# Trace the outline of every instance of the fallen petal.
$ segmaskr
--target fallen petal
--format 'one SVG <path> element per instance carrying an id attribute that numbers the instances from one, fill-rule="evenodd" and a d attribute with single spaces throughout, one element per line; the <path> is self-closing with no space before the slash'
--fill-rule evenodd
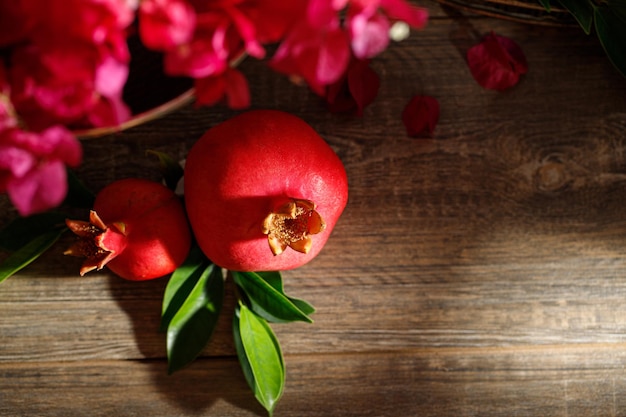
<path id="1" fill-rule="evenodd" d="M 528 68 L 527 62 L 524 54 L 520 47 L 511 39 L 491 33 L 484 38 L 482 42 L 469 49 L 467 53 L 467 62 L 473 77 L 483 88 L 502 91 L 512 87 L 517 84 L 521 75 L 527 72 Z"/>
<path id="2" fill-rule="evenodd" d="M 411 137 L 420 137 L 424 136 L 428 137 L 432 136 L 439 119 L 440 111 L 438 100 L 431 96 L 415 95 L 405 107 L 402 113 L 402 119 L 406 129 L 407 135 Z"/>

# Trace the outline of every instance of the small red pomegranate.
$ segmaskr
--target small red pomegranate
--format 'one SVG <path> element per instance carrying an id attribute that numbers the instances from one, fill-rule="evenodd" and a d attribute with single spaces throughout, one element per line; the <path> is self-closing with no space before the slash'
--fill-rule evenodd
<path id="1" fill-rule="evenodd" d="M 302 119 L 284 112 L 271 110 L 257 110 L 243 113 L 208 130 L 191 149 L 187 157 L 184 179 L 185 203 L 190 223 L 199 245 L 207 257 L 220 266 L 232 270 L 249 271 L 287 270 L 300 266 L 311 260 L 321 251 L 347 202 L 348 192 L 346 172 L 339 158 L 323 139 Z"/>
<path id="2" fill-rule="evenodd" d="M 87 257 L 80 271 L 81 276 L 94 269 L 102 269 L 105 265 L 120 277 L 130 280 L 146 280 L 160 277 L 172 273 L 185 259 L 191 246 L 191 234 L 182 202 L 171 190 L 161 184 L 149 180 L 130 178 L 111 183 L 98 193 L 88 222 L 76 220 L 66 220 L 67 226 L 81 238 L 65 254 Z"/>

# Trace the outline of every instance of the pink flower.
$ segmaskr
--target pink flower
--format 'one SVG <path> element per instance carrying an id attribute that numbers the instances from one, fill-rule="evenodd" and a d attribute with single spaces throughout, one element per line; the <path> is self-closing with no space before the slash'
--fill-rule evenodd
<path id="1" fill-rule="evenodd" d="M 413 6 L 403 0 L 351 0 L 348 9 L 348 19 L 347 24 L 350 32 L 351 46 L 354 53 L 358 58 L 371 58 L 383 51 L 389 43 L 389 30 L 391 25 L 389 19 L 405 21 L 410 26 L 417 29 L 423 28 L 426 24 L 428 19 L 428 13 L 426 9 Z"/>
<path id="2" fill-rule="evenodd" d="M 353 58 L 349 65 L 347 72 L 342 78 L 327 88 L 326 99 L 332 112 L 343 112 L 354 111 L 360 117 L 363 113 L 363 109 L 373 102 L 377 95 L 380 85 L 380 77 L 369 67 L 369 60 L 359 60 Z"/>
<path id="3" fill-rule="evenodd" d="M 363 59 L 372 57 L 383 51 L 388 46 L 390 25 L 388 20 L 381 13 L 368 13 L 361 11 L 350 18 L 349 23 L 352 50 L 356 56 Z"/>
<path id="4" fill-rule="evenodd" d="M 250 103 L 250 95 L 247 81 L 244 75 L 238 70 L 231 68 L 227 68 L 223 73 L 196 80 L 195 84 L 196 94 L 196 104 L 201 105 L 213 105 L 219 102 L 222 98 L 226 98 L 228 106 L 233 109 L 241 109 L 249 107 Z"/>
<path id="5" fill-rule="evenodd" d="M 58 123 L 78 127 L 94 125 L 90 122 L 99 121 L 105 125 L 115 125 L 129 118 L 130 112 L 125 108 L 120 111 L 106 111 L 119 117 L 103 119 L 93 112 L 102 113 L 104 107 L 114 103 L 122 103 L 122 93 L 128 70 L 127 65 L 118 61 L 110 56 L 97 59 L 92 49 L 81 44 L 69 44 L 64 48 L 42 51 L 33 45 L 14 49 L 10 71 L 11 87 L 11 99 L 17 112 L 31 130 L 41 130 Z M 96 126 L 103 126 L 97 122 Z"/>
<path id="6" fill-rule="evenodd" d="M 196 79 L 223 72 L 228 65 L 228 61 L 233 49 L 237 47 L 237 39 L 228 31 L 231 22 L 223 13 L 206 12 L 208 13 L 198 14 L 195 33 L 192 39 L 187 43 L 182 44 L 166 52 L 164 60 L 165 72 L 170 75 L 188 76 Z"/>
<path id="7" fill-rule="evenodd" d="M 108 125 L 121 123 L 129 117 L 130 112 L 123 109 L 122 94 L 127 75 L 130 56 L 126 43 L 126 29 L 135 16 L 127 0 L 52 0 L 45 2 L 34 0 L 23 0 L 33 22 L 27 41 L 14 47 L 10 58 L 11 62 L 8 78 L 10 83 L 11 97 L 16 111 L 30 130 L 41 130 L 58 123 L 75 127 L 89 127 L 94 120 Z M 103 117 L 104 112 L 115 117 Z"/>
<path id="8" fill-rule="evenodd" d="M 323 27 L 314 27 L 305 21 L 297 25 L 287 36 L 283 41 L 270 62 L 273 69 L 286 74 L 299 76 L 303 78 L 315 93 L 324 95 L 324 86 L 336 82 L 346 70 L 350 57 L 350 53 L 348 36 L 341 27 L 338 18 L 330 21 Z"/>
<path id="9" fill-rule="evenodd" d="M 467 53 L 467 60 L 472 75 L 479 85 L 487 89 L 491 89 L 502 91 L 512 87 L 517 84 L 521 75 L 526 73 L 528 69 L 527 61 L 523 52 L 517 44 L 511 39 L 491 33 L 484 37 L 482 42 L 469 49 Z"/>
<path id="10" fill-rule="evenodd" d="M 196 19 L 196 14 L 194 9 L 191 4 L 184 0 L 145 0 L 141 2 L 139 12 L 139 31 L 142 41 L 146 47 L 156 50 L 165 51 L 169 50 L 177 46 L 191 41 L 195 29 Z"/>
<path id="11" fill-rule="evenodd" d="M 409 102 L 405 107 L 402 113 L 402 119 L 406 129 L 407 135 L 413 137 L 432 136 L 439 119 L 440 111 L 440 106 L 436 98 L 430 96 L 416 95 Z"/>
<path id="12" fill-rule="evenodd" d="M 223 0 L 211 2 L 176 0 L 149 0 L 141 4 L 139 18 L 141 39 L 148 47 L 165 52 L 165 70 L 167 74 L 201 78 L 217 76 L 224 72 L 230 63 L 244 52 L 256 58 L 262 58 L 266 55 L 262 43 L 278 41 L 292 23 L 293 14 L 298 13 L 302 0 L 287 1 L 281 0 Z"/>
<path id="13" fill-rule="evenodd" d="M 271 61 L 272 68 L 292 76 L 303 78 L 316 93 L 324 96 L 325 86 L 335 83 L 347 69 L 350 56 L 353 55 L 360 59 L 371 58 L 385 49 L 389 42 L 389 31 L 392 20 L 404 20 L 413 27 L 420 28 L 426 24 L 428 14 L 426 10 L 411 5 L 403 0 L 311 0 L 302 14 L 288 33 Z"/>
<path id="14" fill-rule="evenodd" d="M 65 57 L 73 55 L 68 51 L 51 51 L 46 57 L 35 45 L 26 45 L 23 47 L 15 48 L 12 55 L 12 65 L 9 69 L 9 77 L 11 81 L 11 100 L 16 110 L 25 123 L 33 130 L 41 130 L 56 123 L 69 124 L 75 123 L 82 119 L 84 113 L 93 107 L 93 87 L 89 80 L 89 71 L 80 60 L 71 59 L 66 62 L 66 71 L 63 71 L 62 63 Z"/>
<path id="15" fill-rule="evenodd" d="M 38 133 L 24 131 L 17 128 L 10 128 L 0 131 L 0 192 L 7 192 L 11 200 L 21 215 L 25 216 L 50 209 L 60 204 L 63 200 L 67 192 L 67 183 L 65 165 L 76 166 L 80 164 L 82 157 L 82 150 L 79 142 L 68 130 L 60 126 L 54 126 Z"/>

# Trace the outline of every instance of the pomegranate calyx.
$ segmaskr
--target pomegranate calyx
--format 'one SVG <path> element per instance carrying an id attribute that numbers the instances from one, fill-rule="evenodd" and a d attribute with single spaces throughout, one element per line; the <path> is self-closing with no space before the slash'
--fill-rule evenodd
<path id="1" fill-rule="evenodd" d="M 78 240 L 69 248 L 63 253 L 67 255 L 82 257 L 86 258 L 80 270 L 80 275 L 82 276 L 95 269 L 100 270 L 109 262 L 117 256 L 125 249 L 127 242 L 125 234 L 126 225 L 122 222 L 114 222 L 110 227 L 105 224 L 95 211 L 90 211 L 89 222 L 78 220 L 66 219 L 66 225 L 71 231 L 78 236 Z"/>
<path id="2" fill-rule="evenodd" d="M 290 199 L 290 200 L 268 215 L 263 222 L 262 232 L 268 236 L 268 241 L 270 249 L 274 255 L 280 255 L 288 246 L 297 252 L 308 253 L 312 246 L 312 240 L 310 236 L 319 233 L 325 229 L 326 225 L 322 217 L 315 209 L 315 203 L 311 201 L 303 199 Z"/>

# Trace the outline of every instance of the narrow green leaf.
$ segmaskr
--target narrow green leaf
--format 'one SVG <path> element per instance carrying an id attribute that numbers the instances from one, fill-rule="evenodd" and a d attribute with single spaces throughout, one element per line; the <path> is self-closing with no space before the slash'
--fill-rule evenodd
<path id="1" fill-rule="evenodd" d="M 148 150 L 147 153 L 154 155 L 159 159 L 160 169 L 167 187 L 173 190 L 175 190 L 180 179 L 183 177 L 184 171 L 180 164 L 167 154 L 165 153 L 153 150 Z"/>
<path id="2" fill-rule="evenodd" d="M 619 13 L 624 12 L 621 8 L 617 14 L 611 7 L 599 6 L 595 10 L 595 22 L 597 35 L 608 57 L 612 63 L 621 74 L 626 77 L 626 24 Z"/>
<path id="3" fill-rule="evenodd" d="M 275 289 L 285 296 L 298 308 L 307 315 L 313 314 L 315 312 L 315 308 L 310 304 L 304 300 L 292 297 L 287 296 L 284 291 L 282 276 L 279 271 L 263 271 L 261 272 L 257 272 L 257 274 Z"/>
<path id="4" fill-rule="evenodd" d="M 288 297 L 264 280 L 258 273 L 252 272 L 247 272 L 231 271 L 233 276 L 234 281 L 245 295 L 251 309 L 260 316 L 271 322 L 282 323 L 297 321 L 312 322 L 308 315 L 292 302 Z"/>
<path id="5" fill-rule="evenodd" d="M 564 8 L 565 8 L 572 14 L 587 35 L 591 32 L 591 28 L 593 23 L 594 7 L 590 0 L 558 0 Z"/>
<path id="6" fill-rule="evenodd" d="M 551 10 L 550 0 L 538 0 L 539 3 L 545 8 L 547 12 L 550 12 Z"/>
<path id="7" fill-rule="evenodd" d="M 254 385 L 251 386 L 257 400 L 261 403 L 271 416 L 276 405 L 283 393 L 285 382 L 285 367 L 280 345 L 271 328 L 265 320 L 255 314 L 244 305 L 240 303 L 239 310 L 239 333 L 241 345 L 245 354 Z"/>
<path id="8" fill-rule="evenodd" d="M 236 350 L 240 365 L 243 372 L 248 385 L 254 392 L 254 388 L 256 384 L 250 363 L 245 352 L 245 351 L 241 337 L 240 322 L 240 306 L 235 307 L 235 313 L 233 319 L 233 332 L 232 330 Z"/>
<path id="9" fill-rule="evenodd" d="M 9 255 L 0 265 L 0 282 L 21 270 L 35 260 L 55 243 L 67 229 L 65 228 L 49 231 L 36 237 L 18 250 Z"/>
<path id="10" fill-rule="evenodd" d="M 223 302 L 224 294 L 224 282 L 221 269 L 213 264 L 209 264 L 202 272 L 194 287 L 184 302 L 171 320 L 167 330 L 168 371 L 170 374 L 184 367 L 193 361 L 202 351 L 210 339 L 215 328 Z"/>
<path id="11" fill-rule="evenodd" d="M 622 22 L 622 24 L 626 24 L 626 2 L 623 0 L 608 0 L 608 6 L 614 13 Z"/>
<path id="12" fill-rule="evenodd" d="M 67 172 L 68 192 L 65 199 L 64 204 L 71 207 L 78 208 L 92 208 L 95 200 L 95 196 L 93 192 L 86 187 L 73 171 L 68 169 Z"/>
<path id="13" fill-rule="evenodd" d="M 200 278 L 203 272 L 211 263 L 202 252 L 198 246 L 193 244 L 185 262 L 172 273 L 165 290 L 162 303 L 162 313 L 160 331 L 165 332 L 171 320 L 184 303 Z"/>
<path id="14" fill-rule="evenodd" d="M 65 219 L 67 215 L 57 212 L 46 212 L 44 213 L 36 214 L 26 217 L 17 217 L 0 231 L 0 248 L 10 251 L 16 251 L 38 236 L 50 231 L 63 229 L 65 226 Z"/>

